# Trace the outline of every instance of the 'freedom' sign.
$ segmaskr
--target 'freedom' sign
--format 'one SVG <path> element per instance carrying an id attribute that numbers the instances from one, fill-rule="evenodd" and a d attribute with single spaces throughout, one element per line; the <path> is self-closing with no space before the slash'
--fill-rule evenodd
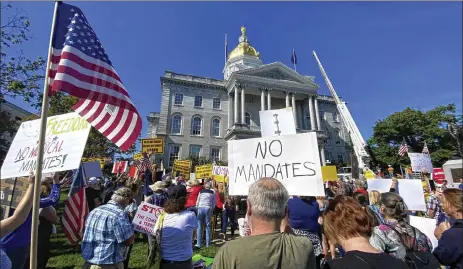
<path id="1" fill-rule="evenodd" d="M 301 134 L 238 140 L 233 140 L 228 142 L 229 177 L 229 187 L 230 195 L 247 195 L 249 187 L 255 181 L 263 177 L 272 177 L 280 180 L 287 189 L 290 195 L 305 196 L 325 196 L 316 134 L 313 132 Z"/>

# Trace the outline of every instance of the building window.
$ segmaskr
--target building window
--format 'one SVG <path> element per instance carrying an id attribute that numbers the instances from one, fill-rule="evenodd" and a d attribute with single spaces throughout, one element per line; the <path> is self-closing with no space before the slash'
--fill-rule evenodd
<path id="1" fill-rule="evenodd" d="M 248 112 L 246 112 L 245 115 L 245 123 L 250 126 L 251 124 L 251 114 Z"/>
<path id="2" fill-rule="evenodd" d="M 172 116 L 171 130 L 171 134 L 181 134 L 182 124 L 182 116 L 178 114 L 176 114 Z"/>
<path id="3" fill-rule="evenodd" d="M 328 159 L 331 163 L 333 161 L 332 154 L 331 152 L 327 151 L 325 151 L 325 157 L 327 161 Z"/>
<path id="4" fill-rule="evenodd" d="M 220 137 L 220 119 L 216 118 L 213 118 L 211 124 L 211 136 L 214 137 Z"/>
<path id="5" fill-rule="evenodd" d="M 221 148 L 219 147 L 211 147 L 211 161 L 215 162 L 216 161 L 220 160 L 221 156 L 220 157 L 221 153 Z"/>
<path id="6" fill-rule="evenodd" d="M 169 148 L 169 162 L 168 166 L 171 167 L 173 166 L 175 160 L 178 160 L 180 155 L 180 151 L 181 145 L 171 144 Z"/>
<path id="7" fill-rule="evenodd" d="M 213 109 L 220 109 L 221 107 L 221 102 L 220 98 L 213 98 Z"/>
<path id="8" fill-rule="evenodd" d="M 335 131 L 335 144 L 337 145 L 341 145 L 341 136 L 340 131 L 341 130 L 337 129 Z"/>
<path id="9" fill-rule="evenodd" d="M 191 134 L 194 135 L 201 135 L 202 127 L 202 118 L 198 116 L 194 116 L 192 120 L 192 130 Z"/>
<path id="10" fill-rule="evenodd" d="M 339 122 L 339 114 L 336 112 L 335 112 L 331 115 L 333 115 L 333 121 L 337 123 Z"/>
<path id="11" fill-rule="evenodd" d="M 197 107 L 202 107 L 203 105 L 203 97 L 201 96 L 195 96 L 194 106 Z"/>
<path id="12" fill-rule="evenodd" d="M 342 154 L 339 154 L 338 157 L 338 163 L 340 164 L 344 162 L 344 159 Z"/>
<path id="13" fill-rule="evenodd" d="M 306 114 L 305 117 L 306 118 L 307 130 L 311 130 L 312 129 L 311 126 L 310 114 Z"/>
<path id="14" fill-rule="evenodd" d="M 323 111 L 319 111 L 319 115 L 321 119 L 326 120 L 326 113 Z"/>
<path id="15" fill-rule="evenodd" d="M 190 145 L 190 156 L 193 157 L 199 158 L 201 154 L 202 146 L 198 145 Z"/>
<path id="16" fill-rule="evenodd" d="M 181 93 L 175 93 L 174 104 L 175 105 L 183 105 L 183 94 Z"/>

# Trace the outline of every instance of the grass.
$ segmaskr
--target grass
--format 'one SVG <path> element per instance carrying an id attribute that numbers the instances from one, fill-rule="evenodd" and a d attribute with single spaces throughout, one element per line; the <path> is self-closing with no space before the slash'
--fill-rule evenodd
<path id="1" fill-rule="evenodd" d="M 80 248 L 76 248 L 70 244 L 67 238 L 63 232 L 60 224 L 57 225 L 57 234 L 51 236 L 51 245 L 50 258 L 46 268 L 67 269 L 83 268 L 84 260 L 80 252 Z M 148 251 L 148 243 L 143 240 L 140 235 L 133 247 L 130 257 L 129 268 L 132 269 L 144 269 Z M 203 248 L 194 251 L 195 254 L 199 254 L 205 257 L 209 257 L 213 258 L 220 247 L 214 246 L 207 248 Z M 67 191 L 63 191 L 61 194 L 61 201 L 56 208 L 57 210 L 58 216 L 62 216 L 64 208 L 64 202 L 67 198 Z"/>

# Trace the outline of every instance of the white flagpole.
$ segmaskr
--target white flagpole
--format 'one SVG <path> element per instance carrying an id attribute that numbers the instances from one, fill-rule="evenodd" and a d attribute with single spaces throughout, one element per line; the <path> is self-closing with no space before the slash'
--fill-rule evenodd
<path id="1" fill-rule="evenodd" d="M 37 160 L 36 164 L 35 179 L 36 180 L 35 184 L 32 217 L 31 243 L 30 252 L 30 269 L 37 269 L 38 232 L 39 218 L 40 196 L 41 183 L 44 150 L 44 146 L 48 113 L 49 99 L 49 72 L 52 53 L 52 43 L 58 8 L 58 0 L 55 4 L 51 28 L 50 38 L 44 84 L 44 88 L 42 104 L 40 128 Z"/>

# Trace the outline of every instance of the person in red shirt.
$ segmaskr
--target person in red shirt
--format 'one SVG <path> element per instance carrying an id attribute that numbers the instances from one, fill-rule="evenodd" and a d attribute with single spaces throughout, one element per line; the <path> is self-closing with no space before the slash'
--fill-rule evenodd
<path id="1" fill-rule="evenodd" d="M 367 197 L 368 197 L 368 193 L 366 189 L 367 189 L 366 182 L 363 180 L 358 180 L 354 182 L 355 189 L 354 193 L 360 192 L 361 193 Z"/>
<path id="2" fill-rule="evenodd" d="M 186 209 L 191 211 L 196 212 L 196 204 L 199 193 L 203 188 L 198 180 L 194 179 L 187 182 L 187 186 L 189 187 L 187 190 L 187 198 L 185 206 Z"/>

